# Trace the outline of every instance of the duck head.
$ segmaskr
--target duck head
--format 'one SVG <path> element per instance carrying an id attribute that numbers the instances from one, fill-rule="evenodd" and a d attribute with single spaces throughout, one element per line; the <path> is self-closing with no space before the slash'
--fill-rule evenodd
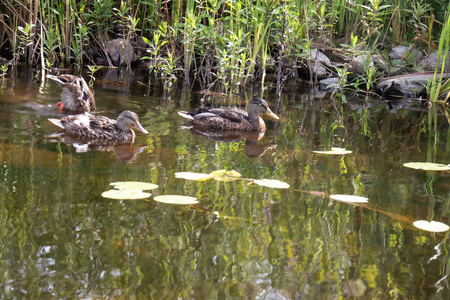
<path id="1" fill-rule="evenodd" d="M 128 110 L 123 112 L 119 115 L 117 119 L 116 126 L 120 129 L 125 132 L 127 132 L 134 128 L 135 128 L 144 133 L 144 134 L 148 134 L 148 131 L 142 127 L 142 126 L 139 122 L 139 120 L 137 114 L 131 111 Z"/>

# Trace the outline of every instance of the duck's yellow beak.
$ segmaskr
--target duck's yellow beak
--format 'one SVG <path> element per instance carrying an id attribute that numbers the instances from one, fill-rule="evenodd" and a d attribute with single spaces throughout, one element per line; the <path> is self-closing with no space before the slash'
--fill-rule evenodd
<path id="1" fill-rule="evenodd" d="M 270 108 L 268 108 L 266 112 L 263 114 L 265 115 L 271 118 L 271 119 L 278 120 L 279 120 L 279 117 L 270 110 Z"/>

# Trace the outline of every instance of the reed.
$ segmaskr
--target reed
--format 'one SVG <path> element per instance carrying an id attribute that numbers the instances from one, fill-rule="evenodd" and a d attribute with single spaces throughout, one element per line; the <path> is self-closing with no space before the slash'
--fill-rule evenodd
<path id="1" fill-rule="evenodd" d="M 449 2 L 447 9 L 446 21 L 443 25 L 438 49 L 437 62 L 442 62 L 441 64 L 437 64 L 434 75 L 429 92 L 429 101 L 432 103 L 436 103 L 438 100 L 440 95 L 445 92 L 450 93 L 449 86 L 450 79 L 448 79 L 444 82 L 443 78 L 448 60 L 448 56 L 450 48 L 450 4 Z M 448 95 L 444 101 L 447 103 L 449 98 Z"/>
<path id="2" fill-rule="evenodd" d="M 149 70 L 155 75 L 164 79 L 184 76 L 186 81 L 193 78 L 208 86 L 218 82 L 226 89 L 231 88 L 235 91 L 247 86 L 256 79 L 261 79 L 262 89 L 268 72 L 277 72 L 283 78 L 296 75 L 294 71 L 308 44 L 320 43 L 333 46 L 336 40 L 342 38 L 346 44 L 351 43 L 351 35 L 358 36 L 363 46 L 370 51 L 380 46 L 389 47 L 389 43 L 401 44 L 413 41 L 418 46 L 424 46 L 431 50 L 435 45 L 436 37 L 443 36 L 446 18 L 441 9 L 443 0 L 422 1 L 376 0 L 287 0 L 283 1 L 267 0 L 211 0 L 161 1 L 127 0 L 121 1 L 107 0 L 79 1 L 35 0 L 26 2 L 15 0 L 0 0 L 0 35 L 1 55 L 7 56 L 16 64 L 19 59 L 31 65 L 46 68 L 72 65 L 79 68 L 93 63 L 92 50 L 99 52 L 107 59 L 105 47 L 107 41 L 118 36 L 135 43 L 138 36 L 142 36 L 149 43 L 149 55 L 145 58 L 152 61 Z M 157 62 L 164 62 L 160 67 Z"/>

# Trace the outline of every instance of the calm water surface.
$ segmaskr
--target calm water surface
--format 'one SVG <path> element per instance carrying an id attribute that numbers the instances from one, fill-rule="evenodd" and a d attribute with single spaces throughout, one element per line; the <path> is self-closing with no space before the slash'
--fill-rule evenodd
<path id="1" fill-rule="evenodd" d="M 303 89 L 285 89 L 277 109 L 271 87 L 262 95 L 281 118 L 279 122 L 266 122 L 268 129 L 261 140 L 223 142 L 183 129 L 184 121 L 176 112 L 199 106 L 202 94 L 194 90 L 176 90 L 168 95 L 147 87 L 146 77 L 118 80 L 98 77 L 94 89 L 99 114 L 115 118 L 122 111 L 128 109 L 136 112 L 149 135 L 138 133 L 133 147 L 75 148 L 71 141 L 51 136 L 59 130 L 46 119 L 61 116 L 54 107 L 45 107 L 58 101 L 61 89 L 52 82 L 43 83 L 33 77 L 0 80 L 0 299 L 36 299 L 111 298 L 130 299 L 340 299 L 352 298 L 367 299 L 450 299 L 448 234 L 433 234 L 414 228 L 411 222 L 422 219 L 450 223 L 450 173 L 412 170 L 402 166 L 404 162 L 427 161 L 450 164 L 450 132 L 447 119 L 440 114 L 429 129 L 426 110 L 390 107 L 378 101 L 370 101 L 368 110 L 358 98 L 342 105 L 323 100 L 309 101 Z M 160 185 L 152 195 L 175 194 L 199 197 L 200 205 L 196 207 L 163 204 L 151 200 L 112 200 L 101 197 L 114 181 L 144 181 Z M 271 189 L 251 184 L 246 180 L 224 182 L 212 180 L 198 182 L 175 178 L 175 173 L 186 171 L 208 173 L 219 169 L 234 170 L 249 179 L 277 179 L 291 184 L 289 189 Z M 368 205 L 358 206 L 334 201 L 307 191 L 365 196 L 369 198 Z M 259 94 L 250 92 L 227 100 L 219 94 L 209 98 L 217 106 L 230 101 L 243 104 Z M 316 155 L 311 151 L 328 149 L 332 146 L 352 150 L 351 154 L 335 156 Z M 211 215 L 216 210 L 220 218 Z"/>

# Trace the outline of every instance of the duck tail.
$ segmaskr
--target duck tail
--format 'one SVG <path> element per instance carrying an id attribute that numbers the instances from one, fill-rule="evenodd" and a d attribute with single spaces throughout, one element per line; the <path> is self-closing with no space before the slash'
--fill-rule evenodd
<path id="1" fill-rule="evenodd" d="M 63 124 L 62 124 L 60 119 L 53 119 L 52 118 L 48 119 L 50 122 L 59 127 L 64 129 L 64 128 Z"/>
<path id="2" fill-rule="evenodd" d="M 179 111 L 178 113 L 181 117 L 191 120 L 195 119 L 192 117 L 194 116 L 191 116 L 188 112 L 184 111 Z"/>
<path id="3" fill-rule="evenodd" d="M 61 84 L 63 83 L 58 77 L 53 75 L 47 74 L 46 77 L 47 78 L 57 82 L 57 83 Z"/>

